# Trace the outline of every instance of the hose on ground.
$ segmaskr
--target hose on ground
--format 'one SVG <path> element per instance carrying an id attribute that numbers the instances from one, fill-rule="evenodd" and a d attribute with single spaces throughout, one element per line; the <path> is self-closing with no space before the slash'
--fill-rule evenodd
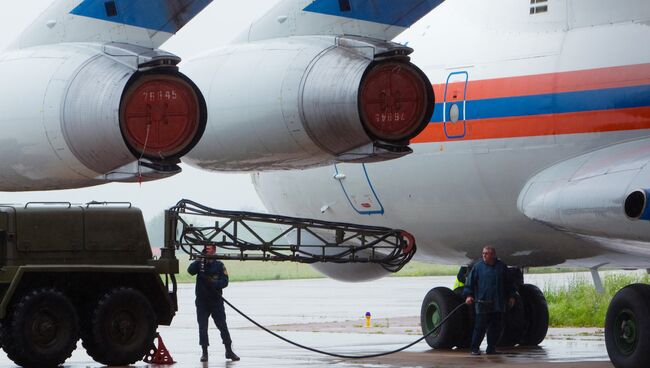
<path id="1" fill-rule="evenodd" d="M 454 309 L 445 317 L 440 321 L 441 322 L 425 335 L 411 343 L 398 349 L 386 352 L 366 355 L 349 355 L 332 353 L 303 345 L 288 339 L 274 332 L 260 324 L 251 318 L 233 305 L 227 300 L 224 297 L 223 300 L 228 306 L 257 327 L 283 341 L 300 348 L 316 353 L 344 359 L 364 359 L 380 357 L 397 353 L 407 349 L 422 341 L 435 332 L 466 304 L 462 303 Z"/>

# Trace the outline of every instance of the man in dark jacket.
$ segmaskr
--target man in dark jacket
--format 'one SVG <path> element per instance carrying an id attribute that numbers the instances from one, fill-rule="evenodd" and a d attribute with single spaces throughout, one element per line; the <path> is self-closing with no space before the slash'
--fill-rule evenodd
<path id="1" fill-rule="evenodd" d="M 511 308 L 515 302 L 515 291 L 512 282 L 508 276 L 508 269 L 505 263 L 496 258 L 496 251 L 494 247 L 486 246 L 482 252 L 482 261 L 475 264 L 466 280 L 464 294 L 468 305 L 475 305 L 476 314 L 474 331 L 472 336 L 471 351 L 472 355 L 480 355 L 480 345 L 487 331 L 487 354 L 496 354 L 496 344 L 501 334 L 503 315 L 506 310 L 506 303 Z"/>
<path id="2" fill-rule="evenodd" d="M 202 348 L 201 362 L 206 362 L 208 359 L 208 348 L 209 344 L 208 333 L 208 324 L 210 315 L 211 315 L 217 328 L 219 329 L 226 352 L 225 357 L 234 361 L 241 360 L 233 351 L 231 347 L 232 341 L 227 327 L 225 311 L 222 295 L 222 289 L 228 286 L 229 279 L 225 265 L 217 260 L 201 259 L 193 262 L 188 268 L 188 273 L 192 275 L 197 275 L 195 290 L 196 298 L 195 302 L 199 327 L 199 341 Z M 204 255 L 214 255 L 216 251 L 215 246 L 205 246 Z"/>

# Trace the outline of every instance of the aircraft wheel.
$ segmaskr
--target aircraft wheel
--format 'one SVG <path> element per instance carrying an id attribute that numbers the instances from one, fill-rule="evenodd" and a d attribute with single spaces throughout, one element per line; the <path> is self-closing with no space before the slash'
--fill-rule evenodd
<path id="1" fill-rule="evenodd" d="M 519 287 L 519 293 L 522 299 L 525 312 L 525 318 L 526 328 L 520 341 L 520 345 L 525 346 L 535 346 L 540 344 L 544 339 L 548 331 L 549 315 L 547 302 L 541 290 L 534 285 L 529 284 L 525 284 Z"/>
<path id="2" fill-rule="evenodd" d="M 650 367 L 650 285 L 640 284 L 633 284 L 625 287 L 617 292 L 610 304 L 606 315 L 605 328 L 605 339 L 608 355 L 616 368 Z"/>
<path id="3" fill-rule="evenodd" d="M 502 334 L 497 345 L 501 347 L 511 347 L 520 343 L 524 335 L 526 326 L 526 318 L 524 305 L 521 296 L 517 293 L 515 304 L 512 308 L 508 309 L 504 315 L 503 327 Z"/>
<path id="4" fill-rule="evenodd" d="M 141 292 L 134 289 L 121 287 L 112 290 L 101 297 L 90 318 L 90 325 L 83 335 L 83 345 L 86 349 L 88 354 L 96 361 L 109 366 L 118 365 L 129 365 L 141 360 L 148 351 L 154 340 L 157 327 L 155 313 L 149 301 Z"/>
<path id="5" fill-rule="evenodd" d="M 421 326 L 423 334 L 426 335 L 431 331 L 455 308 L 463 302 L 460 299 L 451 289 L 443 287 L 436 287 L 428 292 L 423 301 L 421 309 Z M 459 311 L 435 332 L 428 336 L 425 340 L 432 348 L 450 349 L 458 345 L 463 334 L 464 323 L 463 322 L 463 311 Z"/>
<path id="6" fill-rule="evenodd" d="M 25 367 L 57 367 L 65 362 L 76 347 L 76 343 L 79 337 L 79 327 L 77 314 L 71 301 L 61 292 L 48 288 L 44 288 L 30 291 L 15 304 L 5 325 L 3 346 L 9 358 L 19 365 Z"/>

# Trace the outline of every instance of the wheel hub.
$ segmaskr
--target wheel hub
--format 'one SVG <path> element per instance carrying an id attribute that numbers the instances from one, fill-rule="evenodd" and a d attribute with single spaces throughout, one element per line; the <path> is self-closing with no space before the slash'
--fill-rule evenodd
<path id="1" fill-rule="evenodd" d="M 617 317 L 615 325 L 615 342 L 620 352 L 626 355 L 631 355 L 634 351 L 636 347 L 638 338 L 637 329 L 637 323 L 634 315 L 632 311 L 625 309 Z"/>
<path id="2" fill-rule="evenodd" d="M 114 341 L 118 342 L 122 344 L 127 343 L 130 341 L 134 334 L 136 329 L 136 323 L 135 319 L 132 314 L 127 311 L 120 311 L 114 315 L 111 325 L 111 335 Z"/>
<path id="3" fill-rule="evenodd" d="M 428 332 L 434 329 L 440 322 L 442 318 L 439 306 L 437 303 L 433 302 L 427 306 L 426 311 L 426 327 Z M 433 336 L 438 336 L 440 330 L 438 330 L 431 335 Z"/>
<path id="4" fill-rule="evenodd" d="M 38 346 L 45 347 L 49 346 L 55 342 L 58 334 L 59 328 L 58 329 L 59 322 L 55 315 L 46 309 L 41 309 L 35 315 L 30 329 L 33 337 L 33 340 Z"/>

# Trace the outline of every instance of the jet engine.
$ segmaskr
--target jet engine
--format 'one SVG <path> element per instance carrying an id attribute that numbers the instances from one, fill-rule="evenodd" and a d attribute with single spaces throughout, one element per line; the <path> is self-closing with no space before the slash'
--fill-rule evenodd
<path id="1" fill-rule="evenodd" d="M 423 130 L 430 121 L 433 112 L 434 98 L 431 84 L 422 71 L 410 62 L 408 55 L 414 50 L 402 45 L 363 38 L 322 36 L 302 36 L 235 45 L 213 51 L 185 63 L 182 70 L 198 83 L 209 104 L 209 120 L 204 139 L 186 156 L 189 163 L 202 168 L 221 171 L 241 170 L 293 169 L 327 164 L 335 161 L 348 162 L 371 162 L 392 159 L 410 153 L 409 140 Z"/>
<path id="2" fill-rule="evenodd" d="M 628 218 L 633 219 L 650 220 L 650 205 L 649 201 L 650 195 L 650 189 L 637 189 L 628 195 L 625 201 L 624 206 L 624 210 Z"/>
<path id="3" fill-rule="evenodd" d="M 181 59 L 169 53 L 123 44 L 80 44 L 76 43 L 34 47 L 5 53 L 0 58 L 0 78 L 5 81 L 13 80 L 12 85 L 5 85 L 5 92 L 0 99 L 3 133 L 0 137 L 0 153 L 3 158 L 0 168 L 0 190 L 62 189 L 100 184 L 110 181 L 135 181 L 155 179 L 179 173 L 178 160 L 193 147 L 201 137 L 207 122 L 207 109 L 201 93 L 192 81 L 179 72 L 176 65 Z"/>

